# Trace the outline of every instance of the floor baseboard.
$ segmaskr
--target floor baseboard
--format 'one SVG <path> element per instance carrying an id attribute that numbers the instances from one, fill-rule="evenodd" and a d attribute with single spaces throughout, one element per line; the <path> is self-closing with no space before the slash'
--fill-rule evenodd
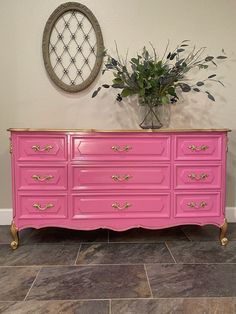
<path id="1" fill-rule="evenodd" d="M 0 225 L 9 225 L 11 224 L 12 216 L 12 209 L 0 209 Z M 226 215 L 228 222 L 236 222 L 236 207 L 227 207 L 226 210 Z"/>

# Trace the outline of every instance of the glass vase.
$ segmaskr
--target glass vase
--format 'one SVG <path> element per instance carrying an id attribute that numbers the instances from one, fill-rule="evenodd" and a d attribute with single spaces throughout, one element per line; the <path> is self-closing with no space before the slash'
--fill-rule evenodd
<path id="1" fill-rule="evenodd" d="M 170 104 L 152 103 L 149 102 L 145 103 L 142 99 L 140 102 L 140 119 L 141 121 L 139 125 L 142 129 L 153 129 L 166 128 L 169 126 L 170 122 L 170 115 L 171 111 Z"/>

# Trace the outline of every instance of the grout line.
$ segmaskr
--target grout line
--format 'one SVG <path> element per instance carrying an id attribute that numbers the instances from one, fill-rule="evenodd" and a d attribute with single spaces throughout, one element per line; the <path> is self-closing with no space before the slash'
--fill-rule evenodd
<path id="1" fill-rule="evenodd" d="M 181 228 L 181 230 L 189 241 L 192 242 L 193 242 L 191 238 L 192 237 L 189 237 L 187 233 Z"/>
<path id="2" fill-rule="evenodd" d="M 31 286 L 28 291 L 23 301 L 26 301 L 26 299 L 28 296 L 34 284 L 35 283 L 38 276 L 42 268 L 41 266 L 36 276 L 31 285 Z"/>
<path id="3" fill-rule="evenodd" d="M 177 262 L 172 253 L 166 241 L 165 244 L 171 256 L 175 263 L 176 265 L 177 263 Z"/>
<path id="4" fill-rule="evenodd" d="M 147 271 L 146 266 L 144 263 L 144 268 L 147 279 L 148 285 L 150 290 L 151 296 L 152 299 L 153 297 L 153 295 L 150 283 Z"/>
<path id="5" fill-rule="evenodd" d="M 76 256 L 76 258 L 74 264 L 74 265 L 78 265 L 76 263 L 78 259 L 80 251 L 81 251 L 82 244 L 80 244 L 80 246 L 78 250 L 78 252 Z"/>
<path id="6" fill-rule="evenodd" d="M 109 299 L 109 314 L 113 313 L 112 312 L 111 307 L 112 309 L 111 303 L 111 299 Z"/>

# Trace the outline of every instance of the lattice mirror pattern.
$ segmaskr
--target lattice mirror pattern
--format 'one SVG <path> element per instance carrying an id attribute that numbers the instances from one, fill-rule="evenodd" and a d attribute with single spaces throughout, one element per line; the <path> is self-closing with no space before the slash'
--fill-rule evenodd
<path id="1" fill-rule="evenodd" d="M 77 92 L 83 90 L 92 83 L 98 74 L 102 64 L 104 49 L 102 33 L 98 22 L 96 18 L 90 10 L 85 6 L 79 3 L 73 2 L 69 2 L 59 6 L 51 15 L 46 23 L 43 35 L 43 41 L 42 45 L 44 62 L 48 74 L 55 84 L 67 92 Z"/>

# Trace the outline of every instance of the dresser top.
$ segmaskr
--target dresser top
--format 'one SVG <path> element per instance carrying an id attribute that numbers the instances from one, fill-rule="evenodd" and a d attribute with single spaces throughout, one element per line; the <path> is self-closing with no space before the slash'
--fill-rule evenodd
<path id="1" fill-rule="evenodd" d="M 105 130 L 93 129 L 62 129 L 32 128 L 10 128 L 6 130 L 12 132 L 74 132 L 93 133 L 97 133 L 101 132 L 105 133 L 118 132 L 122 133 L 123 132 L 140 132 L 155 133 L 162 132 L 160 133 L 171 132 L 222 132 L 230 132 L 231 130 L 227 128 L 218 128 L 220 129 L 209 128 L 203 129 L 205 128 L 199 129 L 190 128 L 176 129 L 169 129 L 171 128 L 165 129 L 164 128 L 158 129 L 126 129 L 120 130 L 122 129 L 109 130 L 103 129 Z"/>

